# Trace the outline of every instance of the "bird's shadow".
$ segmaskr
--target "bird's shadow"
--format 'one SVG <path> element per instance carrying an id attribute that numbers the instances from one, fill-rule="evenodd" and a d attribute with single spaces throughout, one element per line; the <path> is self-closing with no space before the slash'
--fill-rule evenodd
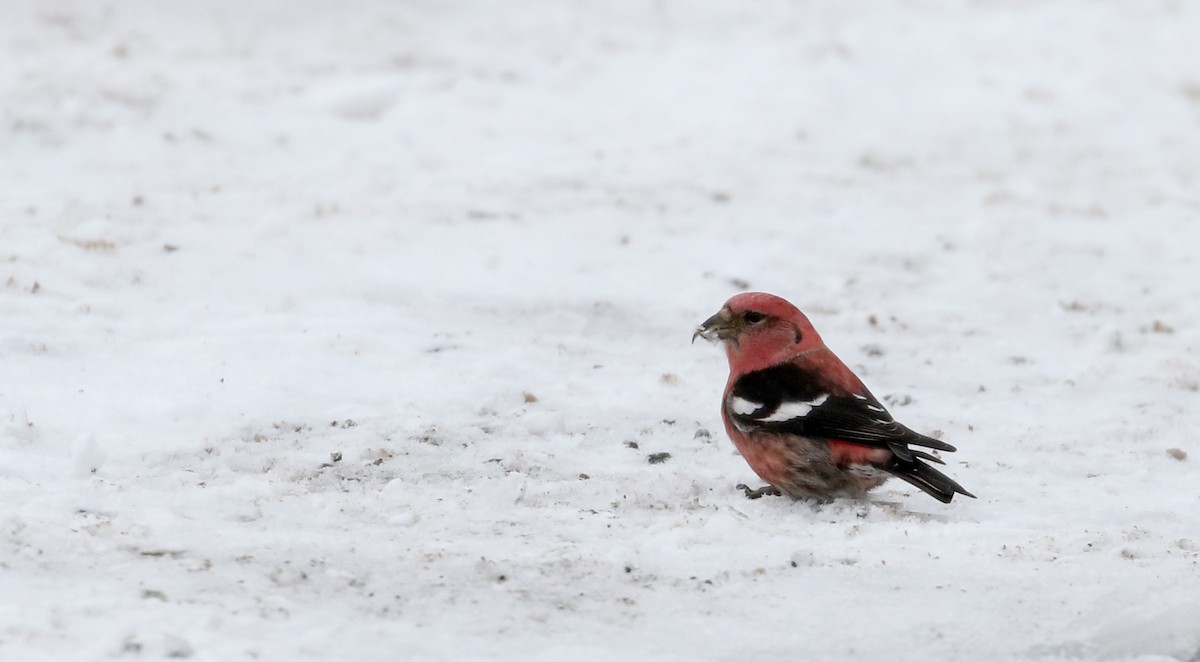
<path id="1" fill-rule="evenodd" d="M 858 503 L 865 507 L 860 517 L 866 518 L 871 508 L 877 508 L 883 512 L 896 517 L 917 519 L 918 521 L 949 523 L 957 519 L 949 515 L 909 510 L 900 502 L 873 499 L 869 498 Z"/>

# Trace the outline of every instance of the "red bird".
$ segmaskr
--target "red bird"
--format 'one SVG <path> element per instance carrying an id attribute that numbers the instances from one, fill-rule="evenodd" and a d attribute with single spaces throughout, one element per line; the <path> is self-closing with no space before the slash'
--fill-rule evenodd
<path id="1" fill-rule="evenodd" d="M 858 377 L 828 349 L 805 315 L 788 301 L 770 294 L 753 292 L 733 296 L 719 312 L 702 323 L 693 336 L 724 343 L 731 370 L 722 400 L 722 416 L 729 437 L 756 474 L 770 485 L 756 490 L 740 485 L 750 499 L 769 494 L 827 501 L 839 496 L 860 497 L 894 475 L 947 504 L 956 495 L 975 496 L 924 461 L 945 464 L 940 458 L 911 446 L 954 452 L 956 447 L 912 431 L 894 420 Z"/>

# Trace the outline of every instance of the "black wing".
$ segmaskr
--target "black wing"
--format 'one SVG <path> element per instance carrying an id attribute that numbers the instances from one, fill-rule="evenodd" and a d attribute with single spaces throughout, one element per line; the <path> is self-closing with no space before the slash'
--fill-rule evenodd
<path id="1" fill-rule="evenodd" d="M 909 449 L 908 444 L 952 452 L 956 449 L 951 445 L 914 432 L 897 422 L 869 392 L 854 394 L 830 384 L 818 374 L 792 364 L 784 364 L 747 374 L 736 381 L 725 404 L 734 423 L 743 429 L 785 433 L 887 447 L 903 460 L 911 460 L 914 455 L 940 463 L 939 459 L 926 453 Z"/>

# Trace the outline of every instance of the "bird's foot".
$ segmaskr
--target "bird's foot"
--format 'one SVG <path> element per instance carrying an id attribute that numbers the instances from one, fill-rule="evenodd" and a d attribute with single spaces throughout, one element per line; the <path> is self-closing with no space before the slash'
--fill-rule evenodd
<path id="1" fill-rule="evenodd" d="M 752 489 L 744 484 L 737 484 L 735 488 L 744 490 L 746 498 L 753 500 L 766 495 L 773 496 L 782 496 L 781 491 L 776 487 L 769 485 L 756 489 Z"/>

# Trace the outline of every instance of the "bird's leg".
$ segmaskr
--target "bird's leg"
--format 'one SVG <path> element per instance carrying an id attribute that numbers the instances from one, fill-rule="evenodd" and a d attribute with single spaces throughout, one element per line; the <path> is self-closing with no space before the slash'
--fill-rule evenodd
<path id="1" fill-rule="evenodd" d="M 769 485 L 756 489 L 752 489 L 744 484 L 737 484 L 735 488 L 744 490 L 746 498 L 753 500 L 760 498 L 765 495 L 776 496 L 782 496 L 781 491 L 776 487 Z"/>

